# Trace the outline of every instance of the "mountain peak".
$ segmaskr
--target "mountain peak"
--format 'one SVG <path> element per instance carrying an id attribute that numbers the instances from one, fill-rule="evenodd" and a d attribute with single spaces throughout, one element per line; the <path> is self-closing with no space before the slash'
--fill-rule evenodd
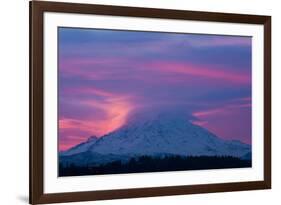
<path id="1" fill-rule="evenodd" d="M 221 139 L 206 129 L 190 122 L 192 118 L 185 112 L 173 111 L 174 112 L 148 113 L 140 113 L 130 116 L 127 124 L 118 129 L 99 138 L 92 136 L 85 142 L 78 145 L 67 151 L 67 155 L 71 155 L 83 152 L 90 152 L 94 154 L 102 155 L 127 156 L 125 157 L 134 156 L 149 155 L 151 156 L 165 154 L 188 156 L 230 156 L 241 157 L 250 151 L 251 147 L 248 145 L 234 141 L 229 141 Z"/>
<path id="2" fill-rule="evenodd" d="M 145 124 L 147 125 L 152 123 L 167 124 L 175 124 L 179 123 L 181 124 L 188 123 L 195 118 L 186 112 L 174 109 L 174 110 L 155 111 L 151 110 L 145 110 L 142 112 L 135 113 L 130 116 L 129 117 L 124 127 L 133 126 L 139 126 Z"/>

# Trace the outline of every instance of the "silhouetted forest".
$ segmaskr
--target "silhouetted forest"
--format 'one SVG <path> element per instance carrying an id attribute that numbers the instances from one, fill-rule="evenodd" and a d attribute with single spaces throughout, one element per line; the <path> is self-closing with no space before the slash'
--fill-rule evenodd
<path id="1" fill-rule="evenodd" d="M 197 170 L 211 169 L 238 168 L 251 167 L 252 165 L 251 160 L 244 160 L 237 158 L 228 156 L 222 157 L 210 156 L 186 157 L 178 156 L 158 157 L 142 156 L 137 158 L 133 158 L 126 162 L 122 162 L 121 160 L 116 161 L 103 165 L 89 166 L 83 167 L 77 166 L 73 164 L 65 165 L 62 163 L 59 164 L 59 176 L 71 176 L 94 175 L 112 174 L 131 173 L 158 172 L 169 171 Z"/>

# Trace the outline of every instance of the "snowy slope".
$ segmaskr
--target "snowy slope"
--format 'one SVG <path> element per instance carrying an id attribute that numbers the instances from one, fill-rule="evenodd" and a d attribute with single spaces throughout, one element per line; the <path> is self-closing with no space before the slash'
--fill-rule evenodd
<path id="1" fill-rule="evenodd" d="M 240 157 L 244 156 L 251 151 L 251 146 L 236 140 L 232 141 L 226 141 L 216 136 L 207 130 L 190 122 L 183 113 L 178 112 L 176 113 L 163 113 L 155 116 L 137 115 L 131 118 L 130 119 L 129 123 L 121 128 L 98 139 L 95 138 L 79 145 L 63 153 L 64 156 L 68 156 L 81 153 L 84 153 L 83 156 L 87 155 L 91 162 L 103 163 L 102 161 L 107 162 L 107 159 L 127 159 L 134 156 L 147 155 L 153 156 L 167 154 L 189 156 L 231 156 Z M 82 155 L 74 157 L 83 160 Z"/>
<path id="2" fill-rule="evenodd" d="M 90 151 L 101 154 L 138 155 L 150 155 L 166 153 L 168 154 L 189 155 L 194 155 L 198 156 L 203 155 L 213 156 L 214 155 L 228 155 L 240 157 L 244 155 L 250 151 L 250 146 L 237 141 L 226 141 L 219 138 L 205 129 L 189 122 L 185 117 L 179 113 L 174 114 L 160 114 L 155 117 L 148 120 L 133 120 L 128 124 L 120 129 L 100 139 L 89 148 Z"/>
<path id="3" fill-rule="evenodd" d="M 91 136 L 88 140 L 73 147 L 66 151 L 60 153 L 61 156 L 68 156 L 84 152 L 88 151 L 88 149 L 99 139 L 95 136 Z"/>

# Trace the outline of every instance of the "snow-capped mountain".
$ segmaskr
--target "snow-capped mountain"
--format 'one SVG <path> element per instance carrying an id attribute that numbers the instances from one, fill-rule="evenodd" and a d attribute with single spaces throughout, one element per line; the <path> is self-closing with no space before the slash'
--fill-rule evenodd
<path id="1" fill-rule="evenodd" d="M 69 156 L 68 160 L 76 158 L 83 160 L 81 157 L 87 155 L 87 162 L 96 163 L 102 163 L 102 161 L 111 161 L 114 159 L 127 159 L 131 157 L 146 155 L 152 156 L 167 155 L 198 156 L 228 156 L 241 157 L 251 152 L 251 146 L 236 140 L 232 141 L 223 140 L 207 130 L 197 125 L 191 123 L 183 113 L 163 113 L 153 116 L 137 115 L 129 119 L 129 123 L 115 131 L 104 136 L 99 139 L 95 138 L 84 143 L 78 145 L 63 153 L 62 156 Z"/>

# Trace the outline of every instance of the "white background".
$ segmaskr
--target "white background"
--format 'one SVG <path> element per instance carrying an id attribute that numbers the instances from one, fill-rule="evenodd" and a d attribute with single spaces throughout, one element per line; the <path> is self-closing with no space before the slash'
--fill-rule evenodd
<path id="1" fill-rule="evenodd" d="M 0 126 L 0 134 L 1 138 L 0 149 L 0 158 L 1 162 L 0 177 L 0 204 L 14 205 L 23 204 L 27 204 L 28 194 L 28 55 L 28 1 L 24 0 L 7 0 L 1 2 L 0 23 L 1 21 L 0 42 L 0 65 L 1 72 L 0 79 L 0 117 L 1 121 Z M 93 3 L 148 7 L 171 8 L 175 9 L 198 10 L 245 13 L 272 15 L 273 19 L 273 56 L 272 60 L 273 66 L 273 131 L 273 190 L 225 193 L 205 194 L 182 196 L 162 197 L 105 201 L 95 202 L 94 204 L 100 205 L 110 204 L 114 205 L 145 204 L 175 204 L 180 205 L 186 204 L 233 205 L 249 203 L 254 204 L 280 204 L 281 184 L 281 166 L 280 162 L 281 150 L 281 133 L 279 128 L 281 111 L 281 94 L 280 90 L 281 86 L 281 72 L 280 53 L 281 39 L 280 41 L 281 31 L 280 27 L 281 19 L 280 7 L 277 0 L 177 0 L 88 0 L 87 2 Z M 86 202 L 77 204 L 93 204 L 93 202 Z"/>

